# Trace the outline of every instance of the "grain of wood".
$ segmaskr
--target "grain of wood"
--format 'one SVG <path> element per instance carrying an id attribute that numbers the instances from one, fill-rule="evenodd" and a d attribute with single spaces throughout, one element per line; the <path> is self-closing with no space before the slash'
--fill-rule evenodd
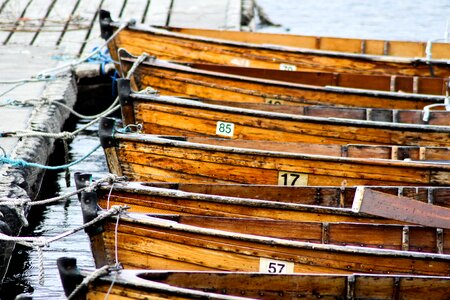
<path id="1" fill-rule="evenodd" d="M 58 45 L 64 49 L 65 56 L 66 55 L 78 57 L 82 48 L 85 44 L 88 37 L 88 33 L 91 28 L 91 24 L 93 24 L 93 20 L 95 15 L 98 10 L 101 0 L 81 0 L 74 14 L 78 18 L 73 19 L 69 22 L 69 26 L 75 26 L 80 23 L 79 19 L 84 20 L 81 22 L 87 26 L 81 30 L 73 31 L 66 31 L 63 37 Z"/>
<path id="2" fill-rule="evenodd" d="M 79 0 L 66 0 L 64 1 L 56 1 L 53 8 L 50 13 L 47 20 L 45 20 L 43 28 L 36 38 L 33 42 L 34 45 L 41 45 L 45 44 L 49 45 L 56 46 L 60 38 L 64 35 L 66 30 L 69 31 L 73 31 L 82 30 L 82 28 L 88 26 L 80 20 L 79 24 L 72 23 L 72 26 L 68 26 L 71 20 L 77 18 L 77 16 L 72 14 Z"/>
<path id="3" fill-rule="evenodd" d="M 88 36 L 86 38 L 86 43 L 84 46 L 82 56 L 87 56 L 94 48 L 104 44 L 105 41 L 100 37 L 100 33 L 99 18 L 98 14 L 97 14 L 92 24 L 92 26 Z M 101 3 L 101 9 L 110 11 L 112 18 L 119 19 L 120 14 L 125 4 L 129 1 L 121 0 L 103 0 Z M 136 4 L 140 9 L 142 6 L 142 0 Z"/>
<path id="4" fill-rule="evenodd" d="M 56 0 L 35 0 L 31 2 L 22 18 L 23 21 L 16 28 L 14 33 L 8 41 L 8 45 L 9 44 L 31 45 L 35 36 L 40 31 L 45 29 L 44 25 L 51 11 Z"/>

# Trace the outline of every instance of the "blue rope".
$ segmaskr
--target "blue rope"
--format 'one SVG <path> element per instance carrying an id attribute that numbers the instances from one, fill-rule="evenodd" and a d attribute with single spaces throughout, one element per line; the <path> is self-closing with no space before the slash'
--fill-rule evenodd
<path id="1" fill-rule="evenodd" d="M 112 77 L 111 75 L 112 83 L 112 95 L 114 99 L 117 95 L 117 79 L 120 77 L 118 72 L 116 69 L 114 73 Z"/>
<path id="2" fill-rule="evenodd" d="M 98 149 L 101 145 L 99 144 L 87 154 L 84 156 L 68 164 L 63 165 L 59 166 L 48 166 L 35 163 L 28 162 L 24 160 L 20 159 L 13 159 L 7 156 L 1 156 L 0 159 L 0 163 L 3 164 L 9 164 L 13 166 L 14 167 L 35 167 L 47 170 L 57 170 L 66 169 L 70 167 L 79 163 L 88 157 Z"/>
<path id="3" fill-rule="evenodd" d="M 105 65 L 108 63 L 112 62 L 112 59 L 109 53 L 108 47 L 103 50 L 98 52 L 93 56 L 86 60 L 89 63 L 95 63 L 100 64 L 101 68 L 100 68 L 102 76 L 103 75 L 105 75 Z M 97 47 L 92 48 L 92 52 L 96 51 L 100 48 Z"/>

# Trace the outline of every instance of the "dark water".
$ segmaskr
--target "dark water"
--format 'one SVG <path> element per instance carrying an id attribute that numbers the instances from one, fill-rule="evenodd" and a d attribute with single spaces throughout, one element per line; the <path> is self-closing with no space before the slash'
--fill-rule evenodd
<path id="1" fill-rule="evenodd" d="M 282 24 L 282 27 L 264 28 L 260 30 L 271 32 L 287 32 L 303 34 L 388 39 L 417 40 L 434 40 L 444 38 L 448 19 L 450 15 L 450 0 L 390 0 L 365 1 L 357 0 L 336 0 L 332 1 L 316 0 L 259 0 L 266 12 L 274 22 Z M 12 299 L 17 294 L 24 292 L 32 294 L 33 299 L 65 299 L 55 265 L 57 258 L 61 256 L 72 256 L 77 258 L 80 267 L 94 267 L 87 237 L 82 231 L 63 240 L 52 243 L 49 247 L 44 249 L 45 281 L 43 286 L 39 285 L 38 258 L 36 252 L 23 247 L 18 247 L 11 266 L 9 275 L 1 292 L 1 299 Z M 59 204 L 33 210 L 30 216 L 31 227 L 23 235 L 51 237 L 82 225 L 82 218 L 77 197 L 73 197 Z M 92 126 L 72 142 L 70 154 L 72 160 L 78 159 L 97 145 L 96 127 Z M 43 199 L 73 191 L 75 187 L 65 188 L 64 173 L 49 172 L 43 185 L 41 195 Z M 71 168 L 72 173 L 76 171 L 91 172 L 96 180 L 105 176 L 106 168 L 102 150 L 98 150 L 85 161 Z M 56 159 L 55 164 L 64 163 Z M 76 125 L 81 127 L 83 122 Z"/>

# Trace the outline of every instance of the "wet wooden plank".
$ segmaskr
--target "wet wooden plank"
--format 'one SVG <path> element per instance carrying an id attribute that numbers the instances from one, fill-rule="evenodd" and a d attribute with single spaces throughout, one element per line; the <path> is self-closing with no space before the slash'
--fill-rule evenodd
<path id="1" fill-rule="evenodd" d="M 7 1 L 5 5 L 2 4 L 2 9 L 0 13 L 1 26 L 0 37 L 0 43 L 5 45 L 19 23 L 19 19 L 25 14 L 26 8 L 31 0 L 16 0 L 14 1 Z"/>
<path id="2" fill-rule="evenodd" d="M 220 1 L 204 1 L 200 0 L 184 1 L 174 1 L 171 11 L 169 26 L 180 27 L 211 28 L 235 30 L 240 30 L 240 0 Z"/>
<path id="3" fill-rule="evenodd" d="M 93 23 L 92 22 L 92 27 L 90 32 L 86 39 L 86 43 L 82 51 L 82 56 L 86 56 L 90 54 L 94 48 L 100 46 L 105 42 L 100 36 L 100 30 L 99 23 L 98 14 L 97 14 Z M 103 0 L 101 7 L 102 9 L 110 11 L 111 17 L 115 20 L 119 20 L 121 12 L 124 6 L 128 1 L 120 0 Z M 136 4 L 139 8 L 141 7 L 137 2 Z"/>
<path id="4" fill-rule="evenodd" d="M 171 4 L 171 1 L 176 1 L 174 0 L 153 0 L 150 2 L 149 11 L 145 21 L 147 24 L 165 26 L 168 20 L 168 17 Z"/>
<path id="5" fill-rule="evenodd" d="M 356 212 L 362 212 L 374 215 L 426 226 L 439 228 L 450 229 L 450 209 L 436 206 L 422 202 L 406 197 L 392 195 L 366 188 L 360 187 L 356 193 L 353 205 L 352 210 Z"/>
<path id="6" fill-rule="evenodd" d="M 15 31 L 10 37 L 6 44 L 31 45 L 33 40 L 38 33 L 43 29 L 45 29 L 44 24 L 44 20 L 46 20 L 53 7 L 54 3 L 58 1 L 54 0 L 32 0 L 24 13 L 22 19 Z"/>
<path id="7" fill-rule="evenodd" d="M 73 31 L 66 31 L 58 45 L 64 48 L 65 55 L 69 55 L 78 56 L 81 50 L 84 46 L 92 26 L 101 2 L 101 0 L 81 0 L 74 14 L 78 17 L 73 19 L 69 22 L 69 26 L 72 26 L 74 24 L 79 24 L 79 19 L 83 20 L 83 24 L 88 24 L 89 26 L 81 30 Z"/>
<path id="8" fill-rule="evenodd" d="M 77 14 L 73 14 L 75 11 L 80 0 L 66 0 L 64 1 L 56 1 L 53 7 L 48 16 L 47 20 L 45 20 L 43 28 L 32 42 L 33 45 L 41 45 L 45 44 L 49 45 L 56 46 L 63 35 L 65 31 L 72 31 L 83 30 L 83 28 L 87 28 L 88 24 L 77 18 Z M 71 27 L 69 24 L 72 20 Z"/>

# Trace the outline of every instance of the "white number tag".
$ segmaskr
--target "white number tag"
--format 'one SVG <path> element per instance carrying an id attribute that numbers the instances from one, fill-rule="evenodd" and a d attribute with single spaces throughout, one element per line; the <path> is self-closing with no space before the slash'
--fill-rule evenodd
<path id="1" fill-rule="evenodd" d="M 307 186 L 308 180 L 308 174 L 296 173 L 291 172 L 279 171 L 278 176 L 278 185 L 287 186 Z"/>
<path id="2" fill-rule="evenodd" d="M 218 121 L 216 125 L 216 134 L 219 135 L 231 137 L 234 135 L 234 123 L 231 123 Z"/>
<path id="3" fill-rule="evenodd" d="M 260 261 L 259 272 L 265 273 L 284 274 L 293 274 L 294 272 L 294 263 L 285 261 L 270 259 L 264 258 L 260 258 Z"/>
<path id="4" fill-rule="evenodd" d="M 250 67 L 250 61 L 248 59 L 238 58 L 234 58 L 230 60 L 231 64 L 242 67 Z"/>
<path id="5" fill-rule="evenodd" d="M 264 101 L 265 99 L 265 103 L 275 105 L 280 105 L 284 104 L 283 100 L 271 98 L 265 98 Z"/>
<path id="6" fill-rule="evenodd" d="M 294 65 L 281 63 L 280 66 L 280 70 L 289 71 L 296 71 L 297 69 L 298 68 Z"/>

